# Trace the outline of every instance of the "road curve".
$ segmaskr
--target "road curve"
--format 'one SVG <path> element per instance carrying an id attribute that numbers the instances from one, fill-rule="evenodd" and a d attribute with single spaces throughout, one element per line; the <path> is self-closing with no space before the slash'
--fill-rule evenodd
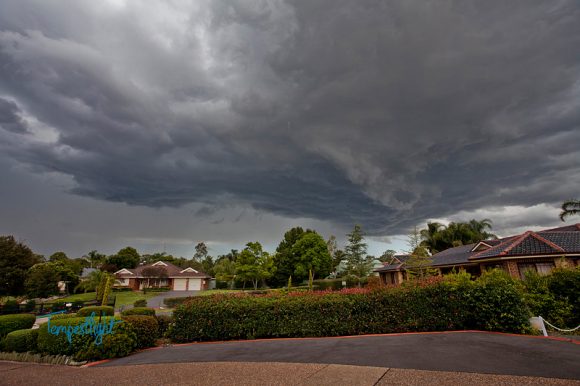
<path id="1" fill-rule="evenodd" d="M 523 375 L 539 377 L 573 379 L 580 380 L 580 342 L 559 340 L 539 337 L 469 331 L 457 332 L 379 335 L 348 337 L 261 340 L 211 343 L 197 343 L 164 347 L 146 350 L 133 355 L 99 364 L 104 367 L 126 365 L 203 362 L 270 362 L 349 365 L 407 369 L 477 373 L 507 375 Z"/>

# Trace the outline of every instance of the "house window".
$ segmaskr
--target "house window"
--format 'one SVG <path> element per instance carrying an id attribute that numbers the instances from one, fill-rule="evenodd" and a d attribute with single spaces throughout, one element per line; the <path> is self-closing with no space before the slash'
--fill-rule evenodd
<path id="1" fill-rule="evenodd" d="M 525 279 L 525 272 L 529 271 L 536 272 L 541 275 L 549 275 L 554 267 L 554 263 L 519 263 L 518 266 L 519 274 L 521 279 Z"/>
<path id="2" fill-rule="evenodd" d="M 536 263 L 537 272 L 541 275 L 546 275 L 550 274 L 554 267 L 554 264 L 552 263 L 538 263 L 537 265 Z"/>
<path id="3" fill-rule="evenodd" d="M 526 272 L 537 272 L 536 264 L 524 263 L 518 263 L 518 267 L 520 279 L 524 280 Z"/>

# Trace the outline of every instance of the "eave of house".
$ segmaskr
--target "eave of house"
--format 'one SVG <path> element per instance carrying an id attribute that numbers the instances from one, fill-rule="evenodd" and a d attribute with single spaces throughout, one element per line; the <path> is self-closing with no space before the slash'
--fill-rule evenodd
<path id="1" fill-rule="evenodd" d="M 472 262 L 478 263 L 483 262 L 503 261 L 512 260 L 531 259 L 540 258 L 556 258 L 563 257 L 561 258 L 572 257 L 580 257 L 580 253 L 556 253 L 552 254 L 532 255 L 521 255 L 499 256 L 486 258 L 482 259 L 478 259 Z"/>

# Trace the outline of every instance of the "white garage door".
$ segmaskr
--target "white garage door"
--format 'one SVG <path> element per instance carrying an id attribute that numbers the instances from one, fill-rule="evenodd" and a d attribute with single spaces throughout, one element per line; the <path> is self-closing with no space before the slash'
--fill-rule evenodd
<path id="1" fill-rule="evenodd" d="M 189 290 L 201 290 L 202 279 L 189 279 Z"/>
<path id="2" fill-rule="evenodd" d="M 173 288 L 173 290 L 178 291 L 186 291 L 187 279 L 174 279 Z"/>

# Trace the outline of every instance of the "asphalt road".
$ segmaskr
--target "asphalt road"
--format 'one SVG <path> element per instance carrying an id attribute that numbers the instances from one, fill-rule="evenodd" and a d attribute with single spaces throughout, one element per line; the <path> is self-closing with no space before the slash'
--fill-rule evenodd
<path id="1" fill-rule="evenodd" d="M 580 380 L 580 344 L 543 338 L 479 332 L 449 332 L 445 333 L 413 334 L 332 338 L 281 339 L 178 345 L 143 351 L 130 356 L 105 363 L 98 366 L 111 366 L 166 363 L 208 362 L 269 362 L 352 365 L 409 369 L 512 375 L 573 379 Z"/>
<path id="2" fill-rule="evenodd" d="M 201 291 L 169 291 L 165 292 L 162 292 L 158 295 L 154 297 L 147 300 L 147 306 L 150 307 L 157 308 L 162 307 L 166 307 L 163 302 L 164 298 L 182 297 L 186 297 L 195 296 Z"/>

